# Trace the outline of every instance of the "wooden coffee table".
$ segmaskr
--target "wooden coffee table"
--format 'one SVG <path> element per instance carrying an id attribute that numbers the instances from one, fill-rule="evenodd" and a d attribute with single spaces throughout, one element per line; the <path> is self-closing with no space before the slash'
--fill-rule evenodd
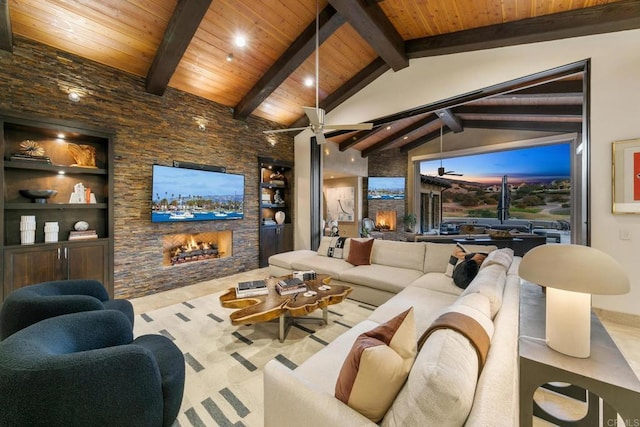
<path id="1" fill-rule="evenodd" d="M 231 288 L 220 297 L 220 302 L 223 307 L 240 309 L 230 314 L 231 324 L 236 325 L 242 325 L 279 320 L 279 341 L 283 342 L 290 327 L 296 320 L 309 320 L 320 321 L 326 325 L 328 321 L 328 306 L 341 303 L 352 290 L 349 286 L 330 284 L 331 276 L 324 274 L 318 274 L 316 279 L 305 281 L 308 289 L 318 292 L 315 296 L 304 297 L 303 292 L 282 296 L 276 291 L 275 286 L 278 281 L 284 278 L 291 278 L 292 275 L 266 279 L 269 293 L 265 295 L 237 298 L 235 288 Z M 305 317 L 310 313 L 318 309 L 322 309 L 322 317 Z M 317 289 L 323 285 L 329 285 L 332 289 L 324 290 Z"/>

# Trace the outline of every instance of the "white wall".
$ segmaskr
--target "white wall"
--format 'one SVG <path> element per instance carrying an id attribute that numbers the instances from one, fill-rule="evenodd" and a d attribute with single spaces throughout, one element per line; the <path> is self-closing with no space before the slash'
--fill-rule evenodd
<path id="1" fill-rule="evenodd" d="M 613 141 L 640 137 L 640 35 L 640 29 L 622 32 L 457 54 L 411 60 L 410 66 L 398 72 L 389 71 L 326 116 L 328 122 L 336 123 L 365 121 L 455 96 L 481 88 L 589 58 L 591 62 L 591 184 L 590 205 L 592 226 L 591 245 L 608 253 L 618 260 L 631 278 L 631 293 L 624 296 L 594 296 L 594 306 L 610 310 L 636 314 L 640 314 L 640 270 L 636 261 L 640 252 L 640 215 L 612 215 L 611 210 L 611 145 Z M 630 231 L 631 240 L 619 240 L 620 230 Z M 309 204 L 308 200 L 298 200 L 296 208 Z M 296 174 L 300 171 L 296 151 Z M 305 234 L 303 227 L 296 231 Z"/>

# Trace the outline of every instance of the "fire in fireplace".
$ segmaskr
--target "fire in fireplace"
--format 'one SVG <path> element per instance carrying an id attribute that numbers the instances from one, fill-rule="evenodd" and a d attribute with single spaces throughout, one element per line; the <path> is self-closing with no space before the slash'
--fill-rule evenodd
<path id="1" fill-rule="evenodd" d="M 182 264 L 195 261 L 199 261 L 230 256 L 231 252 L 232 231 L 216 231 L 193 234 L 177 234 L 164 236 L 163 241 L 163 264 L 168 266 Z"/>
<path id="2" fill-rule="evenodd" d="M 376 216 L 376 229 L 382 230 L 395 231 L 397 223 L 397 214 L 395 210 L 391 211 L 377 211 Z"/>
<path id="3" fill-rule="evenodd" d="M 187 243 L 174 248 L 170 252 L 170 261 L 171 265 L 179 264 L 185 262 L 205 260 L 206 259 L 219 257 L 219 252 L 217 243 L 209 242 L 198 242 L 191 236 Z"/>

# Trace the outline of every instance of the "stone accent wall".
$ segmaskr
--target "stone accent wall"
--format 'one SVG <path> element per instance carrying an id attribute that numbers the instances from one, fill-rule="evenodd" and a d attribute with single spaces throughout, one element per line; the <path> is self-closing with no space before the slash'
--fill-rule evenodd
<path id="1" fill-rule="evenodd" d="M 19 37 L 14 37 L 14 53 L 0 51 L 0 110 L 75 121 L 79 124 L 111 129 L 115 132 L 115 248 L 115 295 L 124 298 L 135 297 L 183 286 L 252 269 L 258 268 L 258 197 L 259 177 L 258 156 L 267 156 L 293 162 L 293 138 L 287 134 L 278 134 L 275 148 L 268 144 L 262 130 L 280 126 L 265 120 L 253 117 L 243 121 L 232 119 L 232 109 L 180 91 L 169 88 L 162 97 L 144 92 L 144 79 Z M 152 163 L 171 165 L 174 160 L 227 167 L 227 172 L 245 174 L 245 216 L 243 220 L 189 222 L 174 224 L 152 224 L 150 220 Z M 233 257 L 169 267 L 162 266 L 162 236 L 166 234 L 201 232 L 211 230 L 233 230 Z M 85 91 L 80 102 L 74 103 L 67 99 L 68 87 L 80 87 Z M 206 131 L 200 131 L 193 117 L 204 117 L 208 122 Z"/>
<path id="2" fill-rule="evenodd" d="M 387 150 L 379 151 L 368 157 L 368 176 L 373 177 L 407 177 L 407 154 L 400 152 L 397 148 L 392 148 Z M 364 217 L 372 218 L 375 221 L 377 211 L 386 211 L 393 210 L 397 211 L 397 230 L 394 232 L 385 232 L 385 239 L 396 240 L 405 240 L 405 227 L 403 218 L 406 210 L 407 187 L 405 183 L 405 200 L 366 200 L 367 188 L 364 189 L 365 204 Z"/>

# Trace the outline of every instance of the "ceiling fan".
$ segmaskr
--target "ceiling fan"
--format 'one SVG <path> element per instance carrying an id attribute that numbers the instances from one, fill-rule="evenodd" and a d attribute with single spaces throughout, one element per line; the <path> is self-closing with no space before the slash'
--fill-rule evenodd
<path id="1" fill-rule="evenodd" d="M 446 171 L 442 164 L 443 160 L 442 158 L 443 148 L 443 127 L 442 114 L 440 114 L 440 166 L 438 169 L 438 176 L 450 175 L 453 176 L 462 176 L 464 175 L 460 173 L 456 173 L 455 171 Z"/>
<path id="2" fill-rule="evenodd" d="M 324 123 L 325 113 L 324 109 L 319 107 L 319 16 L 319 7 L 318 0 L 316 0 L 316 9 L 315 58 L 315 107 L 302 107 L 310 122 L 309 126 L 274 130 L 263 131 L 266 134 L 271 134 L 283 132 L 298 131 L 309 129 L 312 131 L 318 144 L 322 144 L 327 143 L 324 134 L 324 129 L 339 130 L 371 130 L 373 127 L 373 123 L 348 124 L 342 125 L 328 125 Z"/>

